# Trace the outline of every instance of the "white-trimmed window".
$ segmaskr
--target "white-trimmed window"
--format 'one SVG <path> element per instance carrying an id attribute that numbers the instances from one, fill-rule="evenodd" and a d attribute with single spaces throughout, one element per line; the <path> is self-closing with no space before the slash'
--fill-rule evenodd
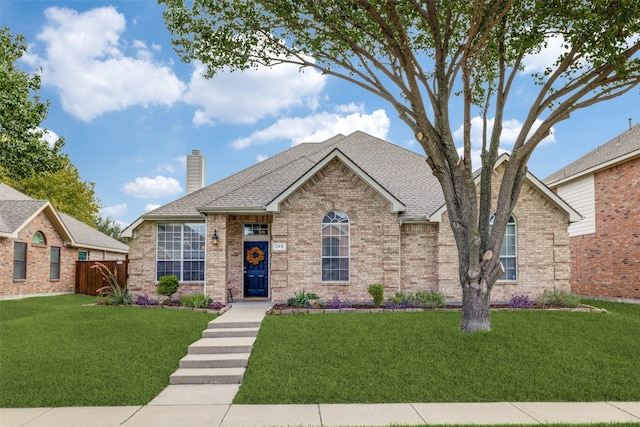
<path id="1" fill-rule="evenodd" d="M 517 224 L 512 214 L 509 218 L 506 228 L 500 253 L 500 260 L 505 270 L 505 272 L 497 279 L 503 281 L 515 281 L 517 278 Z M 491 219 L 491 225 L 495 221 L 493 216 Z"/>
<path id="2" fill-rule="evenodd" d="M 50 280 L 60 280 L 61 255 L 61 247 L 52 246 L 50 249 Z"/>
<path id="3" fill-rule="evenodd" d="M 46 245 L 46 239 L 44 235 L 41 231 L 36 231 L 32 237 L 32 243 L 35 244 L 42 245 Z"/>
<path id="4" fill-rule="evenodd" d="M 348 282 L 350 271 L 350 239 L 349 218 L 343 211 L 334 210 L 329 212 L 323 217 L 322 224 L 322 282 Z"/>
<path id="5" fill-rule="evenodd" d="M 157 269 L 156 279 L 169 275 L 175 275 L 181 281 L 204 281 L 206 227 L 204 223 L 173 223 L 169 224 L 157 224 Z"/>
<path id="6" fill-rule="evenodd" d="M 14 253 L 13 276 L 13 280 L 26 280 L 26 264 L 27 254 L 27 243 L 21 242 L 14 242 Z"/>

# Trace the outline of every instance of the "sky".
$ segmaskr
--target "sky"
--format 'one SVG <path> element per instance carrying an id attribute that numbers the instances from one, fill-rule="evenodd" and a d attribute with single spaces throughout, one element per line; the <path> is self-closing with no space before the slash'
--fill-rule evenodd
<path id="1" fill-rule="evenodd" d="M 102 207 L 101 214 L 125 226 L 146 212 L 185 195 L 185 157 L 197 148 L 206 158 L 206 185 L 213 183 L 302 142 L 320 142 L 338 134 L 346 135 L 359 130 L 423 154 L 410 129 L 402 122 L 389 104 L 354 86 L 311 70 L 300 73 L 296 66 L 283 66 L 242 73 L 220 72 L 211 80 L 201 78 L 202 64 L 184 64 L 170 45 L 171 38 L 162 21 L 163 7 L 154 0 L 108 1 L 0 0 L 0 25 L 25 36 L 29 45 L 28 53 L 19 61 L 18 67 L 29 73 L 39 69 L 42 75 L 41 98 L 50 101 L 48 118 L 42 125 L 55 140 L 56 135 L 65 139 L 64 152 L 68 154 L 83 180 L 95 183 L 95 193 Z M 535 151 L 529 163 L 529 172 L 542 179 L 628 129 L 630 118 L 634 125 L 640 122 L 640 91 L 636 88 L 623 96 L 574 113 L 570 119 L 554 126 L 552 134 Z M 515 80 L 512 102 L 506 110 L 502 147 L 507 151 L 526 114 L 525 106 L 535 89 L 526 73 Z M 526 71 L 540 70 L 548 64 L 548 54 L 559 47 L 551 43 L 548 51 L 527 59 Z M 461 111 L 452 110 L 452 126 L 461 146 Z"/>

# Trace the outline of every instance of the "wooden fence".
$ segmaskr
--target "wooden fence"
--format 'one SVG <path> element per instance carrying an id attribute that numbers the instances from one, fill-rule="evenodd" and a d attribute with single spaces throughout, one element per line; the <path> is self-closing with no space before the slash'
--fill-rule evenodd
<path id="1" fill-rule="evenodd" d="M 115 267 L 117 275 L 118 283 L 122 286 L 126 285 L 128 261 L 116 260 L 112 261 L 76 261 L 76 272 L 75 293 L 91 295 L 97 295 L 97 289 L 110 284 L 104 278 L 100 268 L 96 267 L 92 268 L 93 266 L 102 264 L 112 273 Z"/>

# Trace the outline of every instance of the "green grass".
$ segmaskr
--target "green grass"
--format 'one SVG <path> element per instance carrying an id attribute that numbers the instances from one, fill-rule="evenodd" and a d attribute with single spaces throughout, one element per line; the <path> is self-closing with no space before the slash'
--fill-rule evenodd
<path id="1" fill-rule="evenodd" d="M 214 318 L 211 314 L 191 311 L 113 306 L 82 306 L 96 301 L 95 297 L 79 295 L 32 298 L 0 302 L 0 407 L 120 406 L 146 404 L 168 385 L 169 376 L 177 369 L 179 359 L 185 355 L 188 346 L 199 338 L 208 321 Z"/>
<path id="2" fill-rule="evenodd" d="M 449 402 L 518 401 L 636 401 L 640 395 L 640 370 L 637 363 L 640 347 L 640 305 L 593 302 L 596 306 L 608 308 L 609 314 L 537 310 L 497 311 L 492 313 L 492 332 L 468 334 L 459 331 L 460 311 L 401 312 L 378 314 L 344 314 L 269 316 L 264 320 L 242 385 L 233 403 L 247 404 L 314 403 Z"/>

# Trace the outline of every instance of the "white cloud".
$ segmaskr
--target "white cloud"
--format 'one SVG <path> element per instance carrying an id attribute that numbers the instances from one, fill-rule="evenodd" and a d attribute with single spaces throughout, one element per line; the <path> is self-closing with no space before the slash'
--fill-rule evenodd
<path id="1" fill-rule="evenodd" d="M 301 72 L 298 66 L 285 64 L 269 68 L 252 69 L 242 72 L 219 71 L 212 79 L 204 79 L 202 75 L 206 68 L 200 63 L 195 63 L 188 91 L 182 99 L 189 104 L 200 106 L 192 118 L 195 125 L 213 125 L 217 122 L 240 123 L 253 123 L 262 118 L 273 115 L 296 106 L 306 106 L 311 109 L 318 105 L 317 97 L 323 90 L 326 78 L 316 70 L 308 69 Z"/>
<path id="2" fill-rule="evenodd" d="M 122 203 L 122 204 L 104 207 L 100 211 L 103 216 L 110 217 L 120 217 L 125 215 L 127 211 L 127 207 L 126 203 Z"/>
<path id="3" fill-rule="evenodd" d="M 156 176 L 155 178 L 143 177 L 138 177 L 132 182 L 125 183 L 122 189 L 125 193 L 137 198 L 157 198 L 165 196 L 174 196 L 181 193 L 183 191 L 178 181 L 171 177 Z"/>
<path id="4" fill-rule="evenodd" d="M 47 24 L 37 38 L 47 44 L 45 58 L 33 54 L 25 58 L 33 65 L 40 64 L 43 68 L 43 84 L 54 86 L 60 91 L 63 110 L 85 121 L 89 121 L 109 111 L 123 110 L 134 105 L 170 105 L 179 100 L 186 87 L 168 67 L 152 62 L 152 54 L 143 41 L 138 40 L 132 41 L 132 47 L 137 49 L 137 59 L 122 54 L 120 38 L 126 27 L 125 17 L 113 7 L 103 7 L 81 12 L 66 8 L 50 7 L 45 12 Z"/>
<path id="5" fill-rule="evenodd" d="M 516 119 L 512 119 L 503 121 L 503 127 L 500 140 L 501 146 L 512 146 L 515 142 L 522 129 L 522 124 Z M 481 117 L 477 116 L 471 119 L 471 142 L 473 148 L 481 148 L 482 144 L 482 136 L 483 122 Z M 453 134 L 454 140 L 462 142 L 463 138 L 463 126 L 461 125 Z M 551 134 L 542 140 L 541 144 L 553 143 L 556 142 L 555 138 L 553 134 L 555 128 L 551 127 Z M 487 120 L 488 131 L 487 138 L 489 140 L 491 136 L 491 130 L 493 127 L 494 119 L 492 118 Z M 530 135 L 537 130 L 542 123 L 540 120 L 536 120 L 529 134 Z"/>
<path id="6" fill-rule="evenodd" d="M 60 138 L 56 133 L 50 130 L 44 129 L 38 126 L 34 132 L 42 132 L 41 142 L 46 142 L 49 147 L 52 148 L 57 140 Z"/>
<path id="7" fill-rule="evenodd" d="M 503 121 L 503 127 L 501 135 L 499 153 L 510 152 L 509 148 L 514 144 L 522 129 L 522 124 L 516 119 L 512 119 Z M 473 168 L 477 168 L 481 163 L 480 158 L 482 143 L 482 130 L 483 122 L 481 117 L 477 116 L 471 119 L 471 152 Z M 454 141 L 462 142 L 463 138 L 463 125 L 453 132 Z M 551 134 L 542 140 L 541 145 L 557 142 L 554 136 L 554 129 L 552 126 Z M 487 136 L 488 141 L 491 136 L 491 130 L 493 126 L 494 118 L 487 120 L 488 131 Z M 535 132 L 542 123 L 540 120 L 536 120 L 529 134 L 530 135 Z M 463 155 L 463 147 L 457 149 L 459 155 Z"/>
<path id="8" fill-rule="evenodd" d="M 528 74 L 536 72 L 542 72 L 548 68 L 555 68 L 554 64 L 561 54 L 565 53 L 567 50 L 564 46 L 564 39 L 561 34 L 551 36 L 547 36 L 545 40 L 546 44 L 538 53 L 527 56 L 523 58 L 523 62 L 524 68 L 522 73 Z"/>
<path id="9" fill-rule="evenodd" d="M 365 114 L 357 112 L 344 116 L 327 112 L 323 112 L 306 117 L 288 118 L 281 119 L 269 127 L 256 131 L 249 136 L 232 142 L 232 146 L 237 149 L 242 149 L 254 145 L 264 144 L 276 140 L 289 139 L 295 145 L 304 142 L 320 142 L 339 134 L 347 135 L 359 130 L 382 139 L 386 138 L 390 125 L 390 121 L 384 110 L 377 110 L 370 114 Z"/>
<path id="10" fill-rule="evenodd" d="M 146 204 L 144 207 L 145 212 L 148 212 L 154 210 L 158 208 L 163 205 L 153 204 Z"/>
<path id="11" fill-rule="evenodd" d="M 269 155 L 259 154 L 258 154 L 256 158 L 256 162 L 258 163 L 263 161 L 269 158 Z"/>

